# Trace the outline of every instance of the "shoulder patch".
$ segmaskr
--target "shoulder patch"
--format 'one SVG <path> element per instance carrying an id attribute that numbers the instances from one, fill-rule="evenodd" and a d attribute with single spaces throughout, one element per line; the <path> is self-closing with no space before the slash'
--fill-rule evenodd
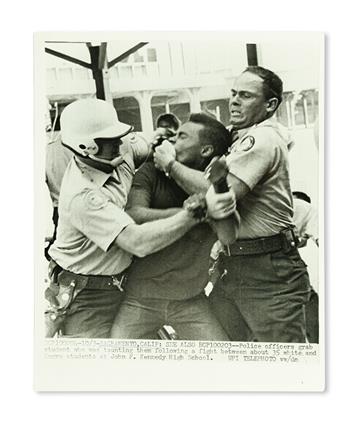
<path id="1" fill-rule="evenodd" d="M 136 143 L 138 141 L 138 137 L 136 132 L 131 132 L 129 135 L 128 140 L 129 138 L 130 143 Z"/>
<path id="2" fill-rule="evenodd" d="M 245 136 L 241 141 L 240 146 L 240 150 L 244 151 L 248 151 L 253 147 L 255 143 L 255 139 L 253 136 L 249 135 L 250 136 Z"/>
<path id="3" fill-rule="evenodd" d="M 85 202 L 87 207 L 92 210 L 97 210 L 103 208 L 107 204 L 108 200 L 108 198 L 99 191 L 97 190 L 91 190 L 86 194 L 85 198 Z"/>

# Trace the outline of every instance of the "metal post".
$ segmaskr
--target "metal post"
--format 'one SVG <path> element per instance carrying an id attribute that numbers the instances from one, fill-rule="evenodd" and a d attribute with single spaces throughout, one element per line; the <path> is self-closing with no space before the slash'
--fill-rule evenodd
<path id="1" fill-rule="evenodd" d="M 91 63 L 91 67 L 96 87 L 96 95 L 98 99 L 106 100 L 105 95 L 105 91 L 103 77 L 103 73 L 102 69 L 99 68 L 100 46 L 95 46 L 89 45 L 88 48 L 90 53 Z"/>
<path id="2" fill-rule="evenodd" d="M 256 44 L 248 43 L 250 44 L 246 44 L 247 52 L 247 58 L 248 66 L 258 66 L 258 59 L 257 46 Z"/>

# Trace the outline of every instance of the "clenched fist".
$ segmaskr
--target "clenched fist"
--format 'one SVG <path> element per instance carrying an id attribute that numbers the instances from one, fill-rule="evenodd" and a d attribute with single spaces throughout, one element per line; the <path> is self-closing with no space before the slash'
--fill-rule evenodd
<path id="1" fill-rule="evenodd" d="M 166 173 L 176 158 L 176 152 L 175 148 L 172 143 L 167 140 L 164 140 L 163 143 L 155 148 L 153 157 L 155 166 L 158 169 Z"/>

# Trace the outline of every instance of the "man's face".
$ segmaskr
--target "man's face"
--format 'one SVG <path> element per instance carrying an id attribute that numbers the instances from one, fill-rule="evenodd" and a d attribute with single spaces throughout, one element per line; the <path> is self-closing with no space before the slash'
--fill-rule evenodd
<path id="1" fill-rule="evenodd" d="M 170 138 L 175 136 L 177 131 L 167 120 L 162 120 L 158 123 L 157 128 L 160 129 L 164 129 L 164 135 L 165 135 Z"/>
<path id="2" fill-rule="evenodd" d="M 122 144 L 122 140 L 119 138 L 104 138 L 100 139 L 96 139 L 96 142 L 99 147 L 99 151 L 96 156 L 99 158 L 106 160 L 111 161 L 120 155 L 120 145 Z"/>
<path id="3" fill-rule="evenodd" d="M 230 112 L 230 124 L 232 125 L 237 129 L 247 128 L 266 119 L 268 114 L 267 109 L 267 101 L 264 96 L 263 87 L 263 79 L 253 73 L 245 72 L 237 78 L 231 91 L 229 106 Z"/>
<path id="4" fill-rule="evenodd" d="M 199 163 L 202 159 L 200 152 L 201 152 L 201 149 L 199 137 L 199 132 L 203 129 L 202 125 L 191 122 L 187 122 L 180 127 L 177 133 L 175 145 L 176 153 L 176 157 L 178 161 L 190 167 L 194 168 L 198 167 Z"/>

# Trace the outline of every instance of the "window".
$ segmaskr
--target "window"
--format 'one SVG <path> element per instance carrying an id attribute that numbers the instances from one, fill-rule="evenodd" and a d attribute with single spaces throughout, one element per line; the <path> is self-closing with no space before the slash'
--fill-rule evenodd
<path id="1" fill-rule="evenodd" d="M 157 62 L 157 58 L 156 49 L 154 48 L 148 48 L 147 51 L 147 58 L 148 62 Z"/>

